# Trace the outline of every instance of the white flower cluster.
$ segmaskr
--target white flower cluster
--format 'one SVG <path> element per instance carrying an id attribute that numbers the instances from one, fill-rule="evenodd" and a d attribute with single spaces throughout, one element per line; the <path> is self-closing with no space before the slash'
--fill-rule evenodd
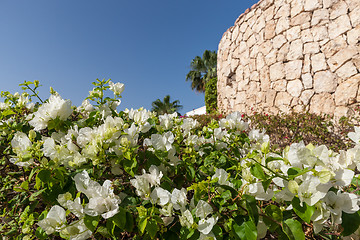
<path id="1" fill-rule="evenodd" d="M 84 169 L 84 171 L 75 175 L 74 179 L 77 190 L 85 194 L 88 199 L 88 203 L 84 206 L 79 196 L 72 201 L 72 196 L 70 193 L 60 194 L 57 199 L 60 205 L 56 205 L 51 208 L 46 217 L 38 222 L 38 224 L 48 235 L 58 231 L 62 235 L 71 240 L 84 240 L 89 238 L 93 233 L 88 229 L 84 223 L 84 215 L 95 216 L 101 215 L 105 220 L 113 216 L 119 212 L 119 205 L 121 201 L 119 197 L 113 193 L 112 182 L 108 180 L 105 181 L 102 186 L 98 182 L 91 180 L 87 172 Z M 66 215 L 66 208 L 79 219 L 67 225 Z"/>
<path id="2" fill-rule="evenodd" d="M 44 130 L 47 126 L 49 121 L 58 117 L 61 120 L 66 120 L 72 113 L 71 105 L 71 101 L 62 99 L 59 95 L 51 95 L 48 101 L 49 102 L 44 103 L 34 114 L 33 120 L 29 121 L 29 125 L 33 126 L 35 131 Z"/>
<path id="3" fill-rule="evenodd" d="M 131 184 L 135 187 L 138 196 L 145 200 L 149 200 L 154 204 L 160 205 L 163 209 L 160 209 L 161 217 L 166 227 L 174 221 L 175 216 L 179 216 L 180 224 L 188 228 L 196 228 L 200 233 L 200 239 L 216 239 L 215 235 L 211 232 L 219 217 L 213 215 L 213 209 L 210 204 L 202 200 L 199 200 L 195 208 L 193 205 L 193 198 L 190 205 L 188 202 L 187 195 L 187 191 L 184 187 L 181 190 L 174 188 L 172 192 L 162 188 L 160 184 L 163 174 L 156 166 L 152 165 L 149 169 L 149 174 L 143 170 L 143 175 L 136 175 L 135 178 L 130 180 Z M 212 177 L 212 179 L 218 179 L 219 184 L 223 185 L 234 186 L 227 180 L 228 174 L 224 169 L 217 169 L 215 174 Z M 196 217 L 200 219 L 197 224 L 195 224 L 194 217 L 192 212 L 194 212 Z"/>
<path id="4" fill-rule="evenodd" d="M 289 178 L 292 170 L 297 169 L 300 173 L 288 181 L 276 176 L 272 181 L 276 184 L 265 191 L 260 179 L 258 179 L 251 174 L 246 166 L 251 166 L 255 162 L 249 159 L 243 162 L 244 166 L 243 172 L 244 178 L 244 185 L 247 185 L 247 193 L 253 196 L 258 200 L 269 200 L 273 198 L 277 201 L 291 201 L 296 195 L 300 200 L 300 204 L 306 203 L 307 205 L 316 207 L 312 219 L 315 233 L 319 233 L 331 218 L 331 223 L 342 224 L 342 212 L 351 214 L 359 211 L 360 198 L 356 194 L 346 192 L 345 189 L 349 187 L 354 176 L 356 168 L 360 170 L 360 145 L 356 145 L 354 148 L 338 153 L 333 152 L 323 145 L 316 147 L 312 145 L 305 146 L 303 142 L 293 144 L 283 152 L 282 160 L 277 160 L 266 163 L 266 155 L 256 161 L 280 175 Z M 349 133 L 352 138 L 359 138 L 360 136 Z"/>

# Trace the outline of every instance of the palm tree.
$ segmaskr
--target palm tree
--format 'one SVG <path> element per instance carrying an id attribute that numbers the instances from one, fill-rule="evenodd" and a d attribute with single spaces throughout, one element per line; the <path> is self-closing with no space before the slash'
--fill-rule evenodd
<path id="1" fill-rule="evenodd" d="M 205 85 L 208 80 L 217 76 L 217 55 L 216 51 L 212 51 L 206 50 L 204 51 L 202 59 L 200 56 L 196 56 L 192 61 L 190 66 L 191 70 L 186 76 L 186 81 L 191 81 L 191 88 L 196 91 L 199 92 L 205 92 Z"/>
<path id="2" fill-rule="evenodd" d="M 178 112 L 183 106 L 179 104 L 181 102 L 178 100 L 176 100 L 172 102 L 170 102 L 170 96 L 168 95 L 166 95 L 162 101 L 159 99 L 156 100 L 152 102 L 152 107 L 151 111 L 155 111 L 156 112 L 160 115 L 167 113 L 170 114 L 176 112 L 180 115 L 180 113 Z"/>

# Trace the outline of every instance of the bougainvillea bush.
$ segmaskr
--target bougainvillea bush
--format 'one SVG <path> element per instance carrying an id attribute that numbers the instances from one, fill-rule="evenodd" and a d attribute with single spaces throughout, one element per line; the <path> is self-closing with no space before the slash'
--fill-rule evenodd
<path id="1" fill-rule="evenodd" d="M 348 135 L 356 144 L 354 148 L 334 153 L 327 146 L 306 145 L 302 142 L 289 145 L 281 154 L 270 152 L 269 136 L 263 131 L 249 128 L 248 123 L 242 120 L 240 113 L 236 112 L 202 127 L 193 118 L 181 118 L 174 114 L 157 115 L 144 109 L 117 111 L 124 85 L 106 80 L 97 80 L 85 101 L 78 107 L 72 106 L 71 101 L 62 99 L 52 88 L 50 97 L 44 102 L 38 95 L 39 81 L 22 83 L 24 93 L 1 92 L 5 102 L 0 102 L 1 194 L 0 238 L 5 239 L 245 239 L 340 239 L 359 235 L 360 216 L 359 205 L 360 127 Z M 108 92 L 113 92 L 113 96 L 108 98 Z"/>

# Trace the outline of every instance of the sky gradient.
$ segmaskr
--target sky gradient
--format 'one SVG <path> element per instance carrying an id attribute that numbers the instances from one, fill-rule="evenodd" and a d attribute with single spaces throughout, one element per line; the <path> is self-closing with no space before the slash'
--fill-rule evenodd
<path id="1" fill-rule="evenodd" d="M 41 98 L 49 98 L 49 87 L 52 86 L 63 98 L 72 100 L 73 105 L 80 105 L 92 88 L 91 82 L 96 79 L 111 78 L 113 82 L 120 82 L 125 84 L 122 101 L 119 109 L 144 107 L 151 110 L 151 102 L 168 94 L 172 101 L 177 100 L 184 106 L 180 113 L 184 113 L 204 105 L 204 95 L 191 90 L 190 83 L 185 81 L 185 76 L 190 70 L 190 62 L 197 55 L 201 56 L 205 50 L 216 50 L 223 33 L 233 25 L 238 16 L 258 1 L 227 0 L 223 1 L 207 0 L 155 0 L 151 1 L 141 0 L 36 0 L 5 0 L 0 2 L 0 73 L 1 91 L 9 91 L 13 93 L 22 89 L 17 85 L 26 81 L 39 80 L 43 86 L 39 89 Z"/>

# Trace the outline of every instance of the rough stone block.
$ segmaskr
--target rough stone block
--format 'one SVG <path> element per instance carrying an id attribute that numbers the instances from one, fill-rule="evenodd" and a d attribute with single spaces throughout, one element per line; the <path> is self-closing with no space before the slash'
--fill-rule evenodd
<path id="1" fill-rule="evenodd" d="M 276 25 L 275 31 L 277 35 L 283 32 L 288 29 L 290 25 L 290 21 L 288 17 L 280 17 Z"/>
<path id="2" fill-rule="evenodd" d="M 304 0 L 295 0 L 297 1 L 292 1 L 291 4 L 291 18 L 293 18 L 297 15 L 303 11 L 304 7 Z"/>
<path id="3" fill-rule="evenodd" d="M 360 6 L 351 11 L 349 15 L 350 15 L 351 23 L 353 27 L 355 27 L 359 25 L 360 25 Z"/>
<path id="4" fill-rule="evenodd" d="M 287 41 L 284 35 L 280 34 L 280 35 L 275 36 L 272 40 L 273 47 L 276 49 L 278 49 L 284 45 Z"/>
<path id="5" fill-rule="evenodd" d="M 352 58 L 358 54 L 358 50 L 356 47 L 352 46 L 348 46 L 348 47 L 343 49 L 338 52 L 328 60 L 328 64 L 330 68 L 333 72 L 343 65 L 344 63 Z"/>
<path id="6" fill-rule="evenodd" d="M 348 13 L 348 5 L 343 1 L 339 1 L 332 5 L 332 6 L 330 10 L 330 18 L 331 20 L 335 19 L 340 16 Z"/>
<path id="7" fill-rule="evenodd" d="M 344 80 L 349 78 L 354 75 L 358 73 L 356 68 L 352 61 L 348 61 L 336 71 L 336 73 L 340 78 Z"/>
<path id="8" fill-rule="evenodd" d="M 342 36 L 339 36 L 335 39 L 331 40 L 327 43 L 321 47 L 321 51 L 325 54 L 326 58 L 329 58 L 335 54 L 342 49 L 343 49 L 347 47 L 347 43 L 345 40 Z"/>
<path id="9" fill-rule="evenodd" d="M 313 86 L 313 79 L 311 74 L 309 73 L 305 73 L 304 75 L 303 73 L 301 77 L 303 85 L 305 89 L 311 89 Z"/>
<path id="10" fill-rule="evenodd" d="M 301 59 L 303 56 L 303 44 L 301 40 L 299 39 L 291 42 L 290 45 L 289 51 L 287 55 L 287 60 L 294 60 Z"/>
<path id="11" fill-rule="evenodd" d="M 312 96 L 314 95 L 315 91 L 313 90 L 304 90 L 301 94 L 300 99 L 304 105 L 308 105 L 310 101 Z"/>
<path id="12" fill-rule="evenodd" d="M 288 82 L 287 87 L 287 92 L 292 96 L 297 98 L 298 97 L 299 97 L 303 89 L 303 87 L 302 82 L 298 79 L 291 81 Z"/>
<path id="13" fill-rule="evenodd" d="M 322 1 L 318 0 L 305 0 L 304 5 L 304 10 L 307 11 L 312 11 L 318 9 L 322 7 Z"/>
<path id="14" fill-rule="evenodd" d="M 314 40 L 314 38 L 310 29 L 306 29 L 302 31 L 301 34 L 301 38 L 303 43 L 313 42 Z"/>
<path id="15" fill-rule="evenodd" d="M 291 101 L 293 98 L 289 93 L 285 92 L 278 92 L 275 99 L 275 106 L 280 107 L 281 105 L 285 105 L 289 106 L 291 103 Z"/>
<path id="16" fill-rule="evenodd" d="M 299 79 L 301 76 L 302 68 L 302 64 L 303 64 L 302 60 L 293 60 L 295 61 L 290 61 L 286 63 L 285 64 L 285 73 L 286 79 Z"/>
<path id="17" fill-rule="evenodd" d="M 340 0 L 323 0 L 323 8 L 329 8 L 335 3 L 339 1 Z"/>
<path id="18" fill-rule="evenodd" d="M 336 105 L 346 105 L 348 104 L 350 99 L 355 98 L 356 98 L 357 93 L 359 86 L 360 77 L 353 77 L 342 83 L 337 87 L 335 94 L 335 101 Z"/>
<path id="19" fill-rule="evenodd" d="M 298 15 L 292 18 L 291 17 L 290 24 L 291 26 L 302 25 L 308 23 L 310 24 L 311 18 L 311 13 L 309 12 L 303 12 Z"/>
<path id="20" fill-rule="evenodd" d="M 315 93 L 321 93 L 325 92 L 332 93 L 336 90 L 337 86 L 337 81 L 334 74 L 332 72 L 328 71 L 321 71 L 314 74 L 314 87 Z"/>
<path id="21" fill-rule="evenodd" d="M 283 79 L 285 76 L 284 64 L 282 62 L 278 62 L 270 66 L 270 79 L 271 81 L 275 81 L 281 79 Z"/>
<path id="22" fill-rule="evenodd" d="M 275 17 L 275 19 L 283 17 L 289 17 L 290 15 L 290 4 L 286 4 L 282 5 L 275 15 L 274 19 Z"/>
<path id="23" fill-rule="evenodd" d="M 326 70 L 327 68 L 327 64 L 325 59 L 325 55 L 323 53 L 319 53 L 312 56 L 311 57 L 311 61 L 312 69 L 314 73 L 322 70 Z"/>
<path id="24" fill-rule="evenodd" d="M 328 29 L 326 26 L 315 26 L 311 28 L 311 30 L 313 37 L 314 41 L 320 41 L 326 39 L 328 39 L 329 38 Z"/>
<path id="25" fill-rule="evenodd" d="M 350 45 L 356 45 L 360 43 L 360 25 L 359 25 L 355 28 L 354 28 L 351 30 L 347 32 L 347 43 Z"/>
<path id="26" fill-rule="evenodd" d="M 274 89 L 275 91 L 282 92 L 286 91 L 287 87 L 286 89 L 287 84 L 287 80 L 277 80 L 279 81 L 271 82 L 270 88 L 271 86 L 271 89 Z"/>
<path id="27" fill-rule="evenodd" d="M 290 40 L 290 42 L 300 38 L 301 29 L 300 26 L 295 26 L 286 31 L 286 37 L 289 42 Z"/>
<path id="28" fill-rule="evenodd" d="M 277 53 L 277 61 L 279 62 L 283 62 L 287 61 L 287 57 L 289 50 L 290 43 L 289 45 L 289 43 L 285 43 L 279 50 Z"/>
<path id="29" fill-rule="evenodd" d="M 274 105 L 274 102 L 276 95 L 277 92 L 274 90 L 270 89 L 266 91 L 265 96 L 265 106 L 269 106 L 270 107 Z"/>
<path id="30" fill-rule="evenodd" d="M 333 97 L 330 93 L 319 93 L 321 94 L 316 94 L 311 98 L 310 105 L 310 112 L 317 114 L 327 114 L 331 115 L 334 113 L 335 109 L 335 103 Z"/>
<path id="31" fill-rule="evenodd" d="M 311 26 L 317 25 L 321 25 L 329 22 L 329 11 L 326 9 L 318 9 L 313 12 L 311 23 Z"/>
<path id="32" fill-rule="evenodd" d="M 329 25 L 328 30 L 330 39 L 333 39 L 342 34 L 346 32 L 352 28 L 348 15 L 342 15 L 329 23 Z"/>
<path id="33" fill-rule="evenodd" d="M 272 20 L 268 22 L 267 23 L 265 27 L 265 39 L 267 40 L 272 39 L 275 35 L 275 28 L 276 26 L 274 20 Z"/>
<path id="34" fill-rule="evenodd" d="M 304 49 L 303 53 L 306 54 L 315 54 L 320 52 L 320 47 L 318 43 L 316 42 L 308 42 L 310 43 L 305 43 L 304 45 Z"/>
<path id="35" fill-rule="evenodd" d="M 303 66 L 302 73 L 310 73 L 311 69 L 311 65 L 310 54 L 305 54 L 304 58 L 304 62 Z"/>
<path id="36" fill-rule="evenodd" d="M 275 63 L 277 58 L 277 51 L 274 49 L 272 50 L 266 55 L 265 60 L 266 64 L 269 66 Z"/>

